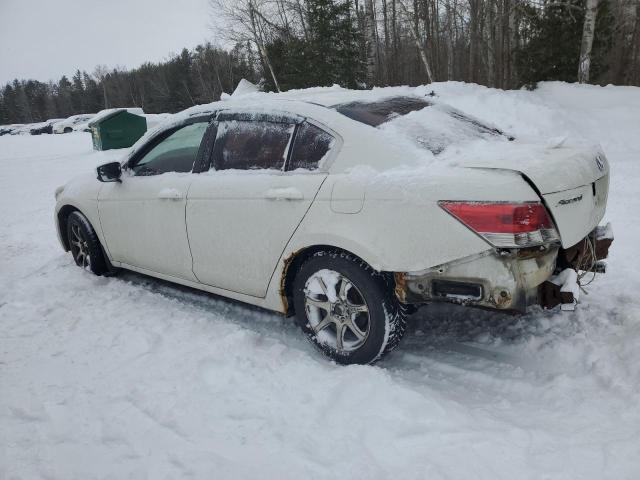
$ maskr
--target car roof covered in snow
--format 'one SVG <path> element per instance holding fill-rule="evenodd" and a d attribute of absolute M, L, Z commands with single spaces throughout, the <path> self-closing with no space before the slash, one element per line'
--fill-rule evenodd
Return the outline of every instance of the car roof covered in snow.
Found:
<path fill-rule="evenodd" d="M 210 117 L 221 112 L 240 113 L 244 116 L 283 114 L 292 116 L 295 122 L 308 118 L 320 123 L 343 140 L 343 150 L 353 148 L 359 152 L 347 159 L 348 155 L 341 155 L 340 168 L 345 169 L 362 163 L 362 158 L 368 158 L 366 163 L 371 166 L 385 168 L 390 164 L 402 162 L 410 157 L 419 157 L 430 163 L 435 155 L 442 153 L 451 145 L 467 143 L 476 140 L 507 139 L 500 130 L 460 111 L 439 100 L 428 86 L 416 87 L 389 87 L 366 90 L 350 90 L 338 86 L 320 87 L 282 92 L 260 92 L 246 81 L 231 95 L 223 94 L 221 101 L 194 106 L 173 115 L 166 121 L 149 130 L 133 148 L 132 154 L 158 133 L 177 127 L 198 117 Z M 382 155 L 386 156 L 386 160 L 375 161 Z M 378 132 L 372 136 L 372 127 Z"/>
<path fill-rule="evenodd" d="M 85 120 L 93 118 L 97 114 L 93 113 L 85 113 L 81 114 L 76 114 L 62 120 L 58 123 L 63 124 L 73 124 L 79 121 L 80 120 Z"/>
<path fill-rule="evenodd" d="M 211 114 L 222 109 L 254 107 L 258 110 L 264 111 L 267 105 L 271 108 L 283 111 L 292 110 L 292 113 L 303 113 L 296 110 L 301 109 L 305 110 L 304 104 L 309 104 L 327 108 L 342 104 L 354 102 L 370 103 L 394 97 L 419 97 L 426 98 L 431 94 L 429 90 L 422 87 L 417 88 L 404 86 L 398 87 L 375 88 L 370 90 L 353 90 L 340 87 L 336 85 L 329 87 L 319 87 L 291 90 L 284 92 L 262 92 L 250 87 L 250 82 L 242 81 L 232 95 L 223 94 L 220 101 L 194 106 L 175 114 L 175 120 L 194 116 Z"/>

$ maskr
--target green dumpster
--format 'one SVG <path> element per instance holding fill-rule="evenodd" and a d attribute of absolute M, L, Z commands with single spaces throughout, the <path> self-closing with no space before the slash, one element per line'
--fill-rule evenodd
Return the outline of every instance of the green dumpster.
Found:
<path fill-rule="evenodd" d="M 96 150 L 105 150 L 130 147 L 146 132 L 147 128 L 146 118 L 142 116 L 132 113 L 126 109 L 115 109 L 98 113 L 94 119 L 88 125 L 92 134 L 93 148 Z"/>

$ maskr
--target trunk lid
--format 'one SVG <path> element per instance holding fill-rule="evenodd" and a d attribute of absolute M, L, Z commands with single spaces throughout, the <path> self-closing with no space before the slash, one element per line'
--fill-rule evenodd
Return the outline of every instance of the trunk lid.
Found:
<path fill-rule="evenodd" d="M 522 144 L 514 142 L 506 145 L 500 141 L 490 148 L 481 150 L 475 158 L 461 162 L 461 166 L 472 168 L 510 170 L 521 173 L 540 194 L 555 223 L 561 238 L 562 245 L 566 248 L 577 243 L 596 227 L 603 217 L 605 212 L 609 185 L 609 165 L 602 151 L 596 147 L 564 147 L 550 148 L 542 146 Z"/>

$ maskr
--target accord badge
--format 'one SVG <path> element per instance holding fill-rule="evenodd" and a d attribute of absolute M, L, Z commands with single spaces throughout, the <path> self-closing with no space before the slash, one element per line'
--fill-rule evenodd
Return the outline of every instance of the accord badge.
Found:
<path fill-rule="evenodd" d="M 563 199 L 558 202 L 558 205 L 566 205 L 578 202 L 582 200 L 583 196 L 582 193 L 581 195 L 574 197 L 566 199 Z"/>

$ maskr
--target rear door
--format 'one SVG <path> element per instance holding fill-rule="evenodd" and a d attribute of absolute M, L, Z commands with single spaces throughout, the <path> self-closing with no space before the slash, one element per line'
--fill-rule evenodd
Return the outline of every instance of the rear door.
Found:
<path fill-rule="evenodd" d="M 313 201 L 327 174 L 317 166 L 332 146 L 333 137 L 324 131 L 297 118 L 233 115 L 219 116 L 217 134 L 209 171 L 196 176 L 189 191 L 186 213 L 187 228 L 192 255 L 194 275 L 203 283 L 220 288 L 257 297 L 265 296 L 270 279 L 285 247 Z"/>

